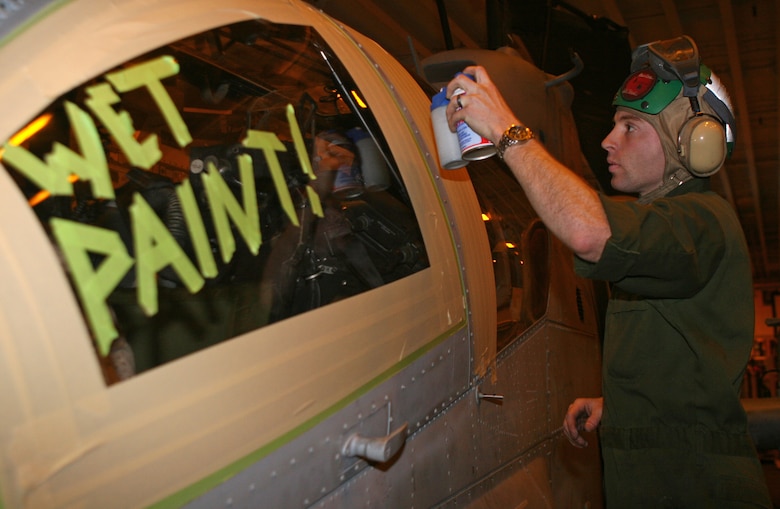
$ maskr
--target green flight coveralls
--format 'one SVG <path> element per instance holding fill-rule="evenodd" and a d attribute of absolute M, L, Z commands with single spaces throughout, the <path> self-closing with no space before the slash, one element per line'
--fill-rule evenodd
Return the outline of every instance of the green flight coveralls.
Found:
<path fill-rule="evenodd" d="M 599 433 L 604 465 L 605 499 L 609 508 L 713 508 L 772 507 L 761 466 L 747 430 L 746 415 L 740 403 L 740 387 L 752 347 L 755 317 L 749 254 L 738 219 L 729 203 L 710 190 L 708 180 L 694 179 L 647 205 L 601 197 L 613 233 L 598 263 L 575 260 L 576 271 L 585 277 L 612 282 L 604 339 L 602 384 L 604 407 Z"/>

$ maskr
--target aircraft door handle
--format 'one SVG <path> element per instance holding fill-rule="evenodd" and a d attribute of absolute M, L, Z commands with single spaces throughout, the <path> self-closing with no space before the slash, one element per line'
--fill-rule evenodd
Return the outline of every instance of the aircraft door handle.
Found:
<path fill-rule="evenodd" d="M 342 455 L 349 457 L 358 457 L 375 462 L 382 463 L 387 461 L 391 458 L 401 449 L 405 442 L 408 423 L 405 423 L 388 435 L 381 437 L 371 438 L 362 436 L 358 433 L 354 433 L 347 438 L 342 448 Z"/>

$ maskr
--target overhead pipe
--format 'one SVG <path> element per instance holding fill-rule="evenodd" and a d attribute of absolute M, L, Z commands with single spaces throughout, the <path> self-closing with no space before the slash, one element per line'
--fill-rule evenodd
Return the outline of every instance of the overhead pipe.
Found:
<path fill-rule="evenodd" d="M 507 21 L 509 18 L 509 13 L 504 0 L 486 0 L 486 17 L 487 39 L 488 49 L 494 50 L 504 45 L 506 41 L 506 36 L 509 31 L 507 28 Z"/>
<path fill-rule="evenodd" d="M 559 85 L 559 84 L 570 80 L 579 75 L 584 68 L 584 64 L 578 53 L 570 51 L 570 60 L 574 66 L 572 69 L 545 82 L 545 87 L 548 88 Z"/>
<path fill-rule="evenodd" d="M 454 49 L 454 46 L 451 32 L 449 24 L 449 20 L 444 0 L 436 0 L 436 2 L 439 14 L 442 31 L 444 37 L 445 47 L 448 51 Z"/>

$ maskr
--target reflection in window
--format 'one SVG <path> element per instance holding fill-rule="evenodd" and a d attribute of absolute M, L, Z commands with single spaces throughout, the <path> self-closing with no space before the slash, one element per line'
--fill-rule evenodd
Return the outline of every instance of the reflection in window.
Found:
<path fill-rule="evenodd" d="M 174 43 L 129 62 L 65 94 L 42 113 L 31 131 L 22 131 L 5 145 L 3 161 L 49 234 L 77 294 L 109 384 L 238 335 L 397 280 L 429 266 L 415 216 L 391 154 L 359 89 L 313 28 L 250 21 L 212 30 Z"/>
<path fill-rule="evenodd" d="M 497 351 L 502 350 L 546 312 L 549 280 L 548 232 L 531 207 L 520 186 L 511 174 L 493 159 L 471 162 L 467 167 L 479 201 L 492 252 L 497 302 Z"/>

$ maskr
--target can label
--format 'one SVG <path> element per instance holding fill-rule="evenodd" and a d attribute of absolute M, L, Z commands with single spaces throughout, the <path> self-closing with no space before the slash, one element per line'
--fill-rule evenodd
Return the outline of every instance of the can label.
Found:
<path fill-rule="evenodd" d="M 464 121 L 460 121 L 457 125 L 457 133 L 463 161 L 472 161 L 484 159 L 493 156 L 496 152 L 495 146 L 492 142 L 473 131 Z M 462 88 L 456 88 L 453 92 L 453 96 L 465 93 Z M 474 77 L 466 74 L 473 81 Z"/>
<path fill-rule="evenodd" d="M 480 160 L 490 157 L 496 153 L 495 145 L 489 140 L 481 136 L 471 129 L 465 122 L 461 121 L 457 126 L 458 139 L 463 159 L 466 160 Z"/>
<path fill-rule="evenodd" d="M 351 199 L 361 195 L 364 189 L 362 175 L 358 166 L 352 165 L 345 165 L 338 168 L 336 173 L 335 180 L 333 187 L 333 195 L 339 199 Z"/>

